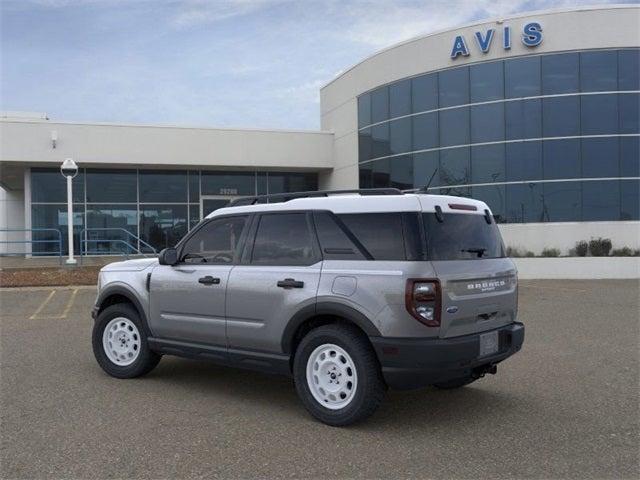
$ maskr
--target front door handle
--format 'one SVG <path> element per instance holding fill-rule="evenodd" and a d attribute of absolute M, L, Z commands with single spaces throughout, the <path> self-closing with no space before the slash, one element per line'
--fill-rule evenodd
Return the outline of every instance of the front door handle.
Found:
<path fill-rule="evenodd" d="M 208 285 L 215 285 L 220 284 L 220 278 L 215 278 L 211 276 L 206 276 L 199 278 L 198 282 L 201 284 Z"/>
<path fill-rule="evenodd" d="M 304 286 L 304 282 L 302 281 L 297 281 L 291 278 L 287 278 L 285 279 L 277 282 L 277 286 L 283 288 L 303 288 Z"/>

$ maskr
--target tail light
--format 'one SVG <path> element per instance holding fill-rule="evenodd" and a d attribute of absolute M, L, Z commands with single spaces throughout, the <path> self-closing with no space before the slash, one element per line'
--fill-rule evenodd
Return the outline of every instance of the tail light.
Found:
<path fill-rule="evenodd" d="M 413 317 L 425 325 L 431 327 L 436 327 L 440 326 L 441 310 L 441 291 L 439 281 L 435 280 L 411 279 L 407 281 L 405 296 L 406 309 Z"/>

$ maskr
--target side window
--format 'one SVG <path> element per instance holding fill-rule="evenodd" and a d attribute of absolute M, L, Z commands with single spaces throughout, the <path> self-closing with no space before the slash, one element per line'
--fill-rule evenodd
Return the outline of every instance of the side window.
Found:
<path fill-rule="evenodd" d="M 247 220 L 245 216 L 223 218 L 211 221 L 198 230 L 193 236 L 186 241 L 181 253 L 182 256 L 181 261 L 185 263 L 196 264 L 233 264 L 236 257 L 241 234 L 246 224 Z"/>
<path fill-rule="evenodd" d="M 348 235 L 336 221 L 336 219 L 328 212 L 318 211 L 314 213 L 314 220 L 324 260 L 365 260 L 367 259 L 360 249 L 349 237 L 350 231 Z"/>
<path fill-rule="evenodd" d="M 401 213 L 366 213 L 364 214 L 343 214 L 338 216 L 370 254 L 374 260 L 406 260 Z"/>
<path fill-rule="evenodd" d="M 263 214 L 260 218 L 256 233 L 252 255 L 251 264 L 258 265 L 280 265 L 284 266 L 301 265 L 311 265 L 317 261 L 313 239 L 306 213 L 288 213 L 284 214 Z"/>

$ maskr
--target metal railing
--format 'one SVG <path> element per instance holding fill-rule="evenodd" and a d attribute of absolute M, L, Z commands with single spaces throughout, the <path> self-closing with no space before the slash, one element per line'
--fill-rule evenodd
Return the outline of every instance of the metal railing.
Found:
<path fill-rule="evenodd" d="M 32 239 L 34 238 L 19 240 L 0 240 L 0 244 L 30 244 L 32 252 L 15 252 L 7 251 L 0 252 L 0 255 L 36 255 L 49 254 L 58 256 L 60 264 L 62 264 L 63 248 L 61 230 L 50 228 L 37 228 L 35 229 L 0 229 L 0 234 L 4 233 L 21 232 L 26 233 L 28 232 L 32 234 L 35 233 L 47 232 L 54 233 L 57 238 L 51 239 Z M 57 244 L 57 251 L 49 252 L 33 252 L 33 244 Z"/>
<path fill-rule="evenodd" d="M 124 228 L 116 227 L 99 228 L 85 228 L 80 233 L 80 251 L 79 253 L 81 264 L 84 257 L 89 255 L 114 254 L 110 247 L 108 252 L 97 250 L 89 250 L 89 244 L 94 244 L 107 243 L 110 245 L 122 246 L 123 248 L 115 253 L 122 254 L 128 259 L 130 255 L 154 256 L 158 253 L 155 248 L 134 234 Z M 119 232 L 125 234 L 124 238 L 111 238 L 107 237 L 95 238 L 88 238 L 88 234 L 92 232 Z M 153 253 L 143 252 L 141 247 L 145 247 Z"/>

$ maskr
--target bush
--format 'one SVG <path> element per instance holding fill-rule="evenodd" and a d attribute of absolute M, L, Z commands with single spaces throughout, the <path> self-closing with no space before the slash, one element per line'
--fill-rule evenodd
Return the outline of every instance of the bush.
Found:
<path fill-rule="evenodd" d="M 529 257 L 533 257 L 536 255 L 531 251 L 522 249 L 518 247 L 508 247 L 506 253 L 508 257 L 517 258 Z"/>
<path fill-rule="evenodd" d="M 602 257 L 604 256 L 608 256 L 612 248 L 612 244 L 610 239 L 600 237 L 596 239 L 591 239 L 589 243 L 589 250 L 592 256 Z"/>
<path fill-rule="evenodd" d="M 612 256 L 624 257 L 628 257 L 637 256 L 640 254 L 640 250 L 632 250 L 631 248 L 627 247 L 623 247 L 621 248 L 612 250 L 611 253 Z"/>
<path fill-rule="evenodd" d="M 575 255 L 580 257 L 584 257 L 588 254 L 589 246 L 588 242 L 584 241 L 580 241 L 576 242 L 574 250 L 575 251 Z"/>
<path fill-rule="evenodd" d="M 560 250 L 556 248 L 544 248 L 542 251 L 541 256 L 544 257 L 559 257 L 560 255 Z"/>

